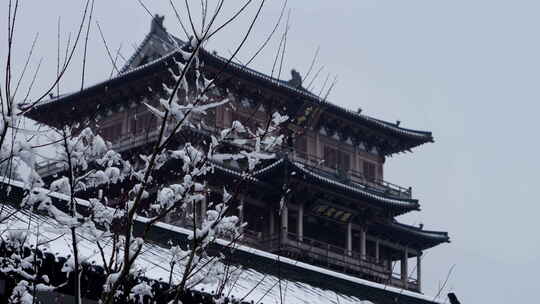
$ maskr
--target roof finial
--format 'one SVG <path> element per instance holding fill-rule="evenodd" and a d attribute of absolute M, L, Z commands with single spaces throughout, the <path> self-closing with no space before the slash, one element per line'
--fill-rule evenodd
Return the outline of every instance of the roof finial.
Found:
<path fill-rule="evenodd" d="M 166 30 L 163 25 L 164 17 L 164 15 L 161 15 L 157 14 L 152 18 L 151 27 L 151 32 L 157 33 L 166 32 Z"/>
<path fill-rule="evenodd" d="M 290 85 L 296 88 L 301 88 L 302 84 L 302 78 L 299 72 L 294 69 L 292 69 L 291 72 L 291 78 L 288 82 Z"/>

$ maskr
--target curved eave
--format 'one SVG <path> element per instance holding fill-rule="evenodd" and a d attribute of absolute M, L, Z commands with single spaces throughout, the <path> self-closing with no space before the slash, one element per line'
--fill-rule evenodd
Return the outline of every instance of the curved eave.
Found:
<path fill-rule="evenodd" d="M 121 87 L 127 82 L 138 80 L 152 74 L 169 73 L 168 70 L 169 65 L 168 60 L 181 55 L 179 51 L 173 51 L 168 54 L 146 64 L 142 65 L 123 74 L 120 74 L 110 79 L 88 87 L 80 91 L 68 94 L 66 94 L 47 100 L 45 100 L 37 104 L 25 114 L 27 116 L 35 120 L 40 121 L 39 114 L 47 111 L 60 105 L 63 106 L 69 106 L 81 101 L 82 99 L 91 97 L 108 92 Z M 24 109 L 27 105 L 23 104 L 19 108 Z"/>
<path fill-rule="evenodd" d="M 377 224 L 376 229 L 379 233 L 388 235 L 388 237 L 398 239 L 402 242 L 411 247 L 420 250 L 425 250 L 436 246 L 443 243 L 449 243 L 450 239 L 447 232 L 425 230 L 419 227 L 408 225 L 396 221 L 389 224 Z"/>
<path fill-rule="evenodd" d="M 393 123 L 388 122 L 365 115 L 356 112 L 332 103 L 327 100 L 320 97 L 303 88 L 298 88 L 289 84 L 288 82 L 272 77 L 241 64 L 218 55 L 213 52 L 209 52 L 202 48 L 200 53 L 204 58 L 207 63 L 217 63 L 221 68 L 224 64 L 228 63 L 227 69 L 237 72 L 251 79 L 255 79 L 260 81 L 264 84 L 269 85 L 276 89 L 280 89 L 297 96 L 305 98 L 332 111 L 345 116 L 350 119 L 372 127 L 387 131 L 394 135 L 408 139 L 412 141 L 409 146 L 410 148 L 430 142 L 434 141 L 432 133 L 428 131 L 416 130 L 403 128 Z M 124 72 L 129 70 L 129 66 L 133 63 L 134 59 L 139 56 L 142 51 L 144 45 L 150 41 L 152 37 L 157 34 L 150 32 L 145 38 L 135 53 L 130 58 L 127 64 L 122 69 Z M 160 42 L 169 43 L 171 47 L 181 46 L 186 44 L 186 42 L 172 35 L 168 34 L 168 39 L 157 38 Z M 392 154 L 400 151 L 391 151 Z"/>
<path fill-rule="evenodd" d="M 214 169 L 214 173 L 218 172 L 219 173 L 235 178 L 242 179 L 250 183 L 252 183 L 267 186 L 262 181 L 250 174 L 245 173 L 239 170 L 235 170 L 221 165 L 213 162 L 212 165 Z"/>
<path fill-rule="evenodd" d="M 307 90 L 289 85 L 287 82 L 271 77 L 262 73 L 246 67 L 231 60 L 227 68 L 247 77 L 258 80 L 267 85 L 271 85 L 274 89 L 280 89 L 293 94 L 307 99 L 316 104 L 325 107 L 328 111 L 333 111 L 361 124 L 386 131 L 396 136 L 402 137 L 414 141 L 410 148 L 429 142 L 433 142 L 432 132 L 409 129 L 400 127 L 393 123 L 387 122 L 365 115 L 360 114 L 332 103 L 315 95 Z M 204 57 L 206 63 L 216 63 L 223 66 L 228 60 L 222 57 L 203 50 L 201 53 Z"/>
<path fill-rule="evenodd" d="M 414 210 L 419 210 L 419 205 L 418 200 L 412 199 L 404 199 L 386 196 L 361 188 L 362 185 L 349 185 L 327 177 L 320 175 L 305 168 L 299 163 L 292 162 L 285 158 L 282 158 L 255 172 L 253 176 L 262 181 L 267 180 L 273 177 L 279 177 L 283 176 L 284 165 L 288 166 L 287 170 L 292 178 L 302 178 L 304 181 L 307 180 L 313 183 L 318 183 L 335 190 L 339 193 L 346 193 L 354 197 L 362 199 L 379 207 L 390 208 L 398 214 L 402 214 Z"/>
<path fill-rule="evenodd" d="M 433 137 L 431 132 L 415 130 L 403 128 L 393 123 L 386 122 L 366 115 L 360 114 L 327 101 L 302 88 L 297 88 L 290 85 L 286 82 L 269 76 L 240 64 L 230 61 L 227 70 L 231 73 L 245 79 L 256 80 L 263 85 L 269 86 L 276 90 L 280 90 L 291 95 L 302 98 L 322 107 L 326 111 L 333 112 L 340 116 L 344 117 L 367 127 L 377 129 L 392 136 L 400 138 L 404 143 L 404 148 L 398 148 L 393 151 L 388 151 L 388 154 L 400 152 L 405 149 L 409 149 L 423 144 L 429 142 L 433 142 Z M 153 61 L 130 70 L 126 66 L 122 69 L 122 73 L 111 79 L 94 85 L 73 93 L 60 96 L 40 103 L 33 109 L 27 113 L 30 118 L 37 119 L 36 114 L 47 109 L 53 104 L 73 102 L 75 100 L 106 92 L 106 90 L 112 89 L 120 85 L 124 82 L 134 80 L 153 71 L 160 73 L 160 69 L 165 67 L 160 63 L 162 63 L 179 52 L 173 51 Z M 229 61 L 227 59 L 204 50 L 201 50 L 201 57 L 208 64 L 220 68 Z M 143 48 L 142 46 L 150 41 L 153 34 L 151 33 L 146 36 L 138 50 L 130 58 L 130 63 L 137 57 Z"/>

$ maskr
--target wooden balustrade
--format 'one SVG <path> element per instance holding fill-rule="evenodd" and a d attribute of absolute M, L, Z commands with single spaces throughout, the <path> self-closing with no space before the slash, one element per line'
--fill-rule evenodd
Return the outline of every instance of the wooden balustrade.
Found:
<path fill-rule="evenodd" d="M 353 169 L 344 170 L 339 168 L 332 168 L 325 165 L 322 158 L 304 153 L 295 153 L 293 156 L 293 160 L 303 165 L 307 169 L 317 174 L 339 180 L 344 183 L 352 186 L 356 186 L 363 189 L 365 188 L 372 191 L 379 192 L 382 194 L 403 198 L 412 198 L 412 188 L 410 187 L 406 188 L 387 181 L 366 176 L 363 173 Z"/>
<path fill-rule="evenodd" d="M 375 192 L 379 192 L 380 194 L 402 198 L 412 198 L 412 189 L 403 187 L 384 180 L 367 177 L 361 172 L 352 169 L 344 170 L 337 168 L 331 168 L 323 164 L 325 160 L 316 156 L 303 153 L 297 153 L 292 156 L 293 160 L 301 164 L 307 169 L 315 173 L 341 182 L 350 186 L 368 190 Z M 157 129 L 142 134 L 124 133 L 112 142 L 112 147 L 116 152 L 121 152 L 152 142 L 156 140 L 159 133 Z M 49 176 L 57 173 L 63 170 L 63 166 L 58 166 L 58 162 L 50 161 L 47 160 L 42 162 L 38 163 L 38 173 L 43 176 Z"/>
<path fill-rule="evenodd" d="M 136 147 L 152 142 L 156 140 L 160 130 L 153 130 L 146 133 L 136 135 L 132 133 L 126 133 L 122 135 L 115 140 L 111 142 L 113 151 L 114 150 L 117 152 L 123 152 L 135 147 Z M 37 171 L 40 176 L 48 176 L 53 175 L 66 169 L 64 165 L 60 162 L 51 160 L 44 160 L 37 163 Z"/>
<path fill-rule="evenodd" d="M 406 287 L 399 274 L 392 273 L 382 261 L 378 261 L 373 257 L 368 256 L 362 259 L 360 253 L 355 251 L 349 252 L 345 248 L 337 246 L 303 236 L 302 241 L 299 240 L 298 235 L 288 232 L 286 238 L 280 238 L 279 234 L 263 237 L 261 233 L 245 229 L 242 242 L 249 245 L 266 251 L 273 252 L 289 256 L 289 257 L 334 270 L 342 272 L 383 284 L 387 284 L 395 287 L 402 288 L 414 291 L 419 291 L 416 279 L 409 278 L 407 282 Z"/>

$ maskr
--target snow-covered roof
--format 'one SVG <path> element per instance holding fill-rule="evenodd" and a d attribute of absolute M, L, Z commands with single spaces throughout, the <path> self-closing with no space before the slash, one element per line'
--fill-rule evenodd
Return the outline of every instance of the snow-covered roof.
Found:
<path fill-rule="evenodd" d="M 238 260 L 242 268 L 238 274 L 238 282 L 226 288 L 225 294 L 257 303 L 273 303 L 280 302 L 280 294 L 285 295 L 283 303 L 292 304 L 332 303 L 336 304 L 357 303 L 395 303 L 394 299 L 403 304 L 417 304 L 440 303 L 431 297 L 418 293 L 366 280 L 291 259 L 242 245 L 237 245 L 234 254 L 240 256 Z M 0 231 L 20 230 L 27 231 L 32 235 L 39 233 L 39 243 L 49 240 L 44 246 L 48 252 L 69 254 L 71 244 L 70 233 L 65 233 L 53 219 L 27 210 L 21 210 L 8 220 L 0 223 Z M 170 257 L 168 249 L 162 246 L 166 241 L 184 239 L 191 231 L 169 224 L 158 222 L 154 229 L 159 230 L 160 239 L 155 241 L 160 243 L 146 243 L 137 264 L 137 268 L 146 270 L 145 275 L 150 278 L 167 280 L 170 270 L 167 266 Z M 95 237 L 80 229 L 78 233 L 80 247 L 79 253 L 84 260 L 100 265 L 102 261 L 97 245 L 91 241 Z M 3 206 L 0 210 L 9 214 L 15 210 L 9 205 L 19 203 L 15 200 L 7 201 L 3 198 L 0 202 Z M 113 242 L 101 237 L 100 241 L 106 255 L 110 254 Z M 206 283 L 192 287 L 200 290 L 211 291 L 215 286 Z M 173 271 L 173 280 L 180 280 L 182 273 L 181 268 Z M 56 193 L 49 194 L 56 199 L 67 200 L 67 196 Z M 218 239 L 217 244 L 224 247 L 229 245 L 230 241 Z M 90 203 L 77 198 L 77 203 L 84 207 Z M 143 223 L 150 219 L 138 216 L 137 221 Z M 23 184 L 16 182 L 10 182 L 11 186 L 18 188 Z M 274 274 L 276 269 L 282 268 L 281 275 Z"/>

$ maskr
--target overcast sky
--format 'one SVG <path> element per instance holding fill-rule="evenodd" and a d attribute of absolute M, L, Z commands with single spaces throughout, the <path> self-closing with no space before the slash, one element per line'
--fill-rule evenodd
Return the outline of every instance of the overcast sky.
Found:
<path fill-rule="evenodd" d="M 423 267 L 424 292 L 434 295 L 451 267 L 455 265 L 446 288 L 456 292 L 463 303 L 532 303 L 538 301 L 538 272 L 540 268 L 540 244 L 538 215 L 540 211 L 538 169 L 538 131 L 540 60 L 540 45 L 538 37 L 540 2 L 517 0 L 389 1 L 373 0 L 337 1 L 309 1 L 289 0 L 290 24 L 282 78 L 289 79 L 291 67 L 305 75 L 316 48 L 321 46 L 317 66 L 324 65 L 321 80 L 328 74 L 338 76 L 338 82 L 330 96 L 332 102 L 351 109 L 362 108 L 365 114 L 390 121 L 401 120 L 401 126 L 432 131 L 437 142 L 416 148 L 413 153 L 394 156 L 387 161 L 385 178 L 395 183 L 413 187 L 413 194 L 420 199 L 422 210 L 401 219 L 412 224 L 424 223 L 426 229 L 449 231 L 452 242 L 428 251 Z M 44 62 L 35 88 L 43 89 L 56 74 L 57 17 L 61 16 L 63 46 L 71 30 L 73 40 L 83 1 L 63 0 L 45 1 L 25 0 L 22 5 L 16 30 L 15 67 L 20 71 L 35 32 L 39 32 L 38 46 L 31 64 L 32 71 L 41 56 Z M 113 53 L 122 45 L 121 52 L 126 59 L 149 30 L 150 18 L 136 0 L 96 1 L 95 16 Z M 111 65 L 94 22 L 89 43 L 86 85 L 107 79 L 111 71 Z M 248 58 L 271 30 L 279 14 L 281 1 L 268 1 L 239 59 Z M 243 18 L 213 40 L 208 47 L 226 56 L 233 49 L 245 30 L 248 18 Z M 180 28 L 167 1 L 157 0 L 147 4 L 151 12 L 165 15 L 165 27 L 172 33 L 182 37 Z M 251 66 L 263 72 L 270 72 L 279 39 L 277 35 Z M 60 84 L 63 92 L 80 89 L 81 55 L 77 53 L 68 77 Z M 5 29 L 0 32 L 2 65 L 5 59 Z M 5 24 L 6 8 L 0 8 L 0 24 Z M 229 1 L 227 12 L 241 5 L 236 1 Z"/>

